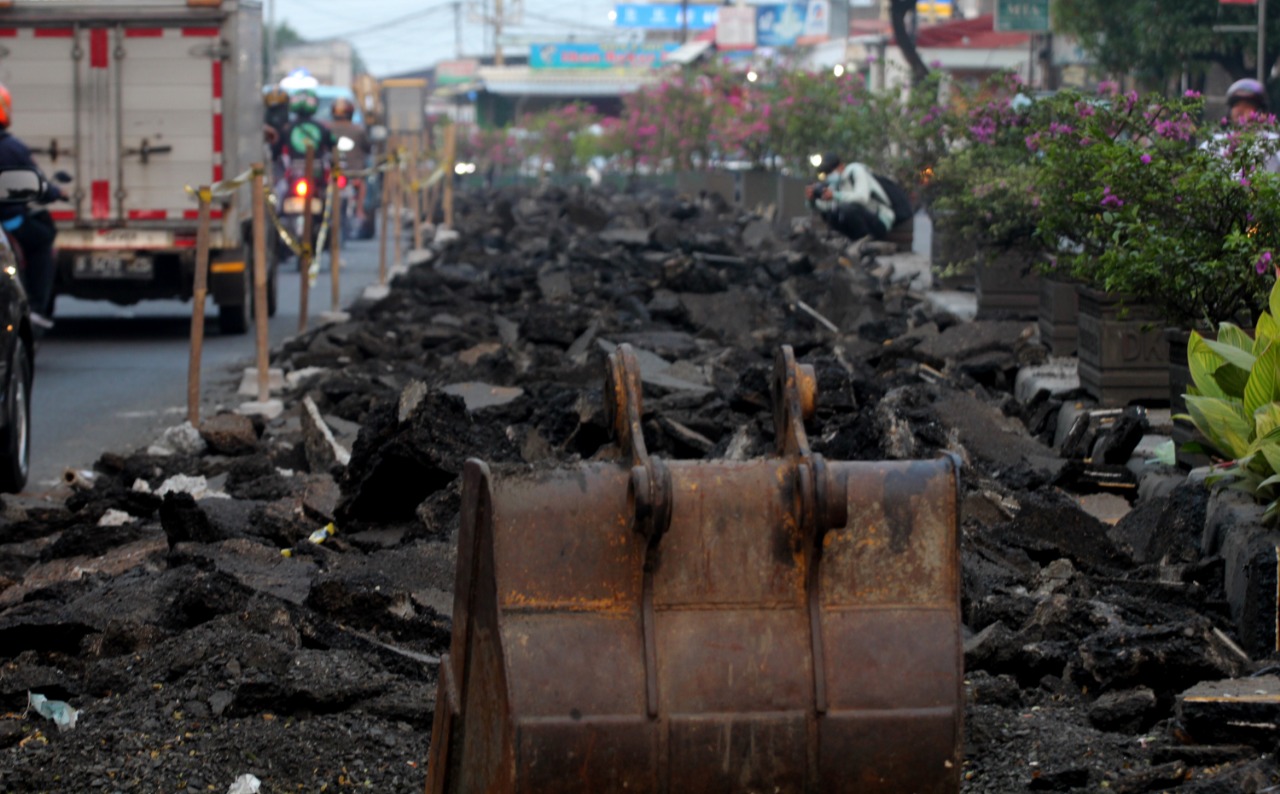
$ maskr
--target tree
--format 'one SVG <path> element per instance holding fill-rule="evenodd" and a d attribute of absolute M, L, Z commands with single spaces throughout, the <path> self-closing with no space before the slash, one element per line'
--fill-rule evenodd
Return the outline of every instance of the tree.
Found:
<path fill-rule="evenodd" d="M 1254 33 L 1219 33 L 1212 30 L 1215 25 L 1256 23 L 1256 6 L 1221 5 L 1218 0 L 1129 0 L 1119 3 L 1109 0 L 1058 0 L 1053 3 L 1055 31 L 1076 35 L 1082 46 L 1102 68 L 1110 73 L 1132 75 L 1154 88 L 1162 88 L 1185 71 L 1202 77 L 1211 65 L 1218 64 L 1235 79 L 1256 74 L 1256 39 Z M 1280 13 L 1271 13 L 1267 22 L 1267 63 L 1274 63 L 1280 55 Z"/>
<path fill-rule="evenodd" d="M 920 84 L 928 75 L 929 69 L 921 57 L 915 45 L 915 41 L 907 27 L 906 18 L 908 13 L 915 13 L 916 7 L 916 0 L 891 0 L 891 19 L 895 39 L 911 69 L 913 84 Z"/>

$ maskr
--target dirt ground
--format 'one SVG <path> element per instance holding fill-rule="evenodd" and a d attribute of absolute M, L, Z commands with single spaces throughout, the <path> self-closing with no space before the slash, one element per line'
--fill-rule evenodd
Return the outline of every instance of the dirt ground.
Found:
<path fill-rule="evenodd" d="M 1052 444 L 1059 395 L 1020 404 L 1011 394 L 1016 370 L 1046 356 L 1023 320 L 963 322 L 923 301 L 917 284 L 819 230 L 778 231 L 772 223 L 707 197 L 549 190 L 469 195 L 461 203 L 460 240 L 395 280 L 388 298 L 355 306 L 350 321 L 311 330 L 272 354 L 290 378 L 282 417 L 269 421 L 220 416 L 197 437 L 177 431 L 133 450 L 105 452 L 89 478 L 52 503 L 6 496 L 0 516 L 0 792 L 224 792 L 243 773 L 258 777 L 263 792 L 338 791 L 417 792 L 424 788 L 439 656 L 449 648 L 462 463 L 469 457 L 515 466 L 569 466 L 598 454 L 610 441 L 602 397 L 604 356 L 623 341 L 646 353 L 644 432 L 651 453 L 674 459 L 747 459 L 773 449 L 769 378 L 776 347 L 787 343 L 818 372 L 819 408 L 808 430 L 815 450 L 831 460 L 892 460 L 954 453 L 963 460 L 961 538 L 965 713 L 961 791 L 1267 792 L 1280 790 L 1274 734 L 1264 731 L 1192 735 L 1178 714 L 1177 696 L 1197 683 L 1267 672 L 1266 654 L 1243 653 L 1223 595 L 1223 559 L 1199 550 L 1208 492 L 1191 483 L 1142 501 L 1114 527 L 1081 509 L 1086 481 Z M 29 692 L 74 706 L 77 724 L 68 731 L 28 710 Z"/>

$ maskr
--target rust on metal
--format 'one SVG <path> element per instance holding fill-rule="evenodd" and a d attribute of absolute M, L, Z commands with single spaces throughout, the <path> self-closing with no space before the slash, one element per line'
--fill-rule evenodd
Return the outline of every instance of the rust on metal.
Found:
<path fill-rule="evenodd" d="M 482 461 L 466 462 L 451 647 L 441 664 L 428 770 L 428 792 L 610 792 L 614 791 L 957 792 L 959 780 L 962 707 L 957 530 L 957 462 L 949 457 L 930 461 L 836 462 L 812 452 L 804 426 L 817 407 L 816 375 L 784 346 L 776 358 L 772 385 L 776 455 L 744 462 L 663 460 L 648 453 L 643 439 L 640 370 L 625 344 L 608 357 L 605 401 L 617 448 L 615 459 L 559 470 L 496 477 Z"/>

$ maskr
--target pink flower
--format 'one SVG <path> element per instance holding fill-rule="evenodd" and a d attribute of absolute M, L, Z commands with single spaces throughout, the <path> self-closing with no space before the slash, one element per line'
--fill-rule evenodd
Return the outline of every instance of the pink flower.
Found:
<path fill-rule="evenodd" d="M 1100 203 L 1104 207 L 1112 207 L 1116 208 L 1123 207 L 1125 202 L 1116 195 L 1112 193 L 1109 186 L 1104 186 L 1104 193 Z"/>
<path fill-rule="evenodd" d="M 1187 98 L 1196 99 L 1201 98 L 1202 94 L 1198 91 L 1190 89 L 1184 92 L 1184 97 Z"/>
<path fill-rule="evenodd" d="M 1265 273 L 1272 263 L 1272 255 L 1269 250 L 1261 255 L 1255 264 L 1255 270 L 1257 274 L 1261 275 Z"/>
<path fill-rule="evenodd" d="M 1149 164 L 1153 161 L 1150 155 L 1145 153 L 1139 158 L 1143 164 Z"/>

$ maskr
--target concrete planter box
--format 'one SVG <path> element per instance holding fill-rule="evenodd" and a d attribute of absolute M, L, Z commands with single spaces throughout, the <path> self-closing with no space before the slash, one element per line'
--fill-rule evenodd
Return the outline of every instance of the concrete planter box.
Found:
<path fill-rule="evenodd" d="M 939 289 L 954 290 L 970 290 L 974 288 L 974 278 L 967 265 L 962 272 L 947 276 L 938 275 L 952 265 L 971 262 L 976 255 L 976 242 L 958 233 L 948 223 L 951 214 L 935 211 L 931 216 L 932 230 L 930 253 L 931 267 L 934 273 L 934 283 Z"/>
<path fill-rule="evenodd" d="M 741 204 L 747 211 L 762 211 L 777 204 L 779 196 L 779 176 L 776 172 L 760 171 L 742 171 L 737 173 L 741 183 Z"/>
<path fill-rule="evenodd" d="M 1081 386 L 1104 406 L 1123 406 L 1135 402 L 1150 404 L 1167 404 L 1169 397 L 1169 344 L 1165 337 L 1163 324 L 1152 308 L 1127 300 L 1122 310 L 1120 297 L 1079 285 L 1079 328 L 1078 355 Z"/>
<path fill-rule="evenodd" d="M 1040 300 L 1039 276 L 1032 262 L 1023 253 L 1007 252 L 998 254 L 981 256 L 975 268 L 978 319 L 1033 319 L 1037 317 Z"/>
<path fill-rule="evenodd" d="M 1280 560 L 1280 531 L 1265 528 L 1262 523 L 1263 507 L 1246 494 L 1223 488 L 1216 489 L 1209 501 L 1202 547 L 1205 555 L 1221 554 L 1225 564 L 1224 588 L 1232 619 L 1236 626 L 1242 647 L 1255 659 L 1269 656 L 1277 651 L 1276 627 L 1280 612 L 1277 589 L 1277 571 Z"/>
<path fill-rule="evenodd" d="M 682 172 L 676 175 L 676 186 L 678 191 L 695 196 L 704 191 L 709 194 L 717 194 L 729 204 L 733 205 L 739 203 L 739 194 L 740 188 L 735 173 L 720 171 L 698 171 L 694 172 Z"/>
<path fill-rule="evenodd" d="M 1076 354 L 1078 341 L 1079 310 L 1078 283 L 1061 279 L 1041 276 L 1040 283 L 1038 322 L 1041 341 L 1054 355 L 1069 356 Z"/>

